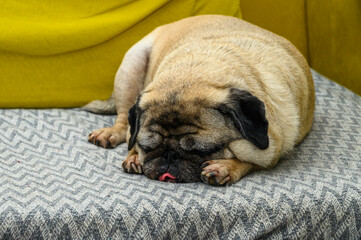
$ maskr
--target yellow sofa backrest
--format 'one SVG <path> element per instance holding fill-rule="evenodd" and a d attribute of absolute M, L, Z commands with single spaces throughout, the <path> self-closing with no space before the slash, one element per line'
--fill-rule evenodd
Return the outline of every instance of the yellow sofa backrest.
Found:
<path fill-rule="evenodd" d="M 44 108 L 49 107 L 77 107 L 95 99 L 106 99 L 112 91 L 114 76 L 124 54 L 130 46 L 157 26 L 189 16 L 203 14 L 222 14 L 240 17 L 240 7 L 244 19 L 286 37 L 298 47 L 314 69 L 361 95 L 361 1 L 357 0 L 340 1 L 336 0 L 321 0 L 317 1 L 307 0 L 222 0 L 111 0 L 103 2 L 92 0 L 61 0 L 40 2 L 33 0 L 3 0 L 0 11 L 0 107 Z"/>

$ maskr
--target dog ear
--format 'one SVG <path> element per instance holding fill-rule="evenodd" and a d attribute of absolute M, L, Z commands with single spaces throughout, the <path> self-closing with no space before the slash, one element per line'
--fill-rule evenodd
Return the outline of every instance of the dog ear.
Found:
<path fill-rule="evenodd" d="M 140 128 L 140 119 L 142 112 L 139 106 L 139 99 L 141 98 L 138 98 L 136 103 L 132 106 L 128 112 L 128 122 L 130 126 L 130 133 L 131 135 L 129 140 L 128 149 L 129 151 L 133 148 L 136 141 L 137 136 Z"/>
<path fill-rule="evenodd" d="M 268 122 L 265 116 L 265 106 L 263 102 L 249 92 L 233 88 L 231 88 L 230 91 L 229 101 L 227 103 L 219 105 L 218 109 L 222 114 L 230 118 L 233 122 L 235 126 L 240 132 L 242 136 L 249 141 L 262 150 L 268 148 L 269 144 L 269 141 L 267 133 L 268 131 Z"/>

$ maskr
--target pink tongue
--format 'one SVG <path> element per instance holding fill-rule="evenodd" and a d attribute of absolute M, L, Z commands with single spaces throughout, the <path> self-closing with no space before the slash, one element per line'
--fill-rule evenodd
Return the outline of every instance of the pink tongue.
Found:
<path fill-rule="evenodd" d="M 168 172 L 165 173 L 158 178 L 159 181 L 165 181 L 167 177 L 174 180 L 175 178 L 176 180 L 176 177 L 172 175 Z"/>

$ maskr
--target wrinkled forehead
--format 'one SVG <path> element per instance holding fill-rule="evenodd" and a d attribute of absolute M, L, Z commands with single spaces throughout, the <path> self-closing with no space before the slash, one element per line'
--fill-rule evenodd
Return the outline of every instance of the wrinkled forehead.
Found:
<path fill-rule="evenodd" d="M 158 124 L 163 127 L 170 128 L 177 128 L 184 125 L 196 125 L 201 124 L 201 119 L 202 111 L 204 108 L 204 104 L 201 100 L 183 101 L 161 101 L 153 101 L 144 105 L 142 109 L 144 110 L 146 118 L 144 124 L 147 125 Z"/>
<path fill-rule="evenodd" d="M 203 88 L 197 87 L 192 89 L 186 88 L 181 88 L 177 90 L 170 86 L 167 90 L 164 86 L 161 88 L 147 88 L 140 98 L 139 106 L 145 114 L 145 118 L 142 120 L 147 120 L 143 124 L 148 125 L 155 122 L 164 126 L 173 127 L 175 128 L 184 125 L 200 125 L 204 124 L 205 117 L 210 113 L 209 109 L 214 109 L 222 102 L 226 101 L 228 91 L 223 89 L 217 89 L 213 87 L 205 86 Z"/>

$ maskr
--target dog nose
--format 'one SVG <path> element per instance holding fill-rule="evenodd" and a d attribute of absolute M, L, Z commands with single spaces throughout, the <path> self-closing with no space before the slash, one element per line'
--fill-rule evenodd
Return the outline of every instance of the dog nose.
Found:
<path fill-rule="evenodd" d="M 166 151 L 164 155 L 164 159 L 165 158 L 167 163 L 171 163 L 180 158 L 179 154 L 175 151 L 171 150 L 167 151 Z"/>
<path fill-rule="evenodd" d="M 163 161 L 162 163 L 169 169 L 160 176 L 158 178 L 159 181 L 174 182 L 176 182 L 177 178 L 177 172 L 174 168 L 173 163 L 181 158 L 180 157 L 180 156 L 176 151 L 172 150 L 167 150 L 163 155 Z"/>

